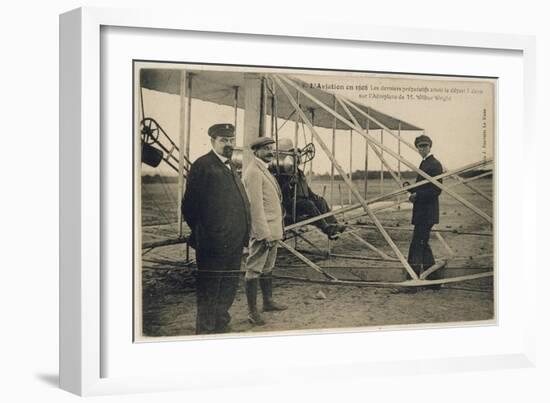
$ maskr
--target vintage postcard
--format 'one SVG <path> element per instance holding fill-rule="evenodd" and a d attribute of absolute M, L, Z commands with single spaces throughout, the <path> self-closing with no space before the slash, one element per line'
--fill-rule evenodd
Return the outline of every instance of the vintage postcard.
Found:
<path fill-rule="evenodd" d="M 465 77 L 224 65 L 146 61 L 134 61 L 134 340 L 143 341 L 322 331 L 374 330 L 384 328 L 494 324 L 496 315 L 493 220 L 494 213 L 495 125 L 498 79 L 489 77 Z"/>

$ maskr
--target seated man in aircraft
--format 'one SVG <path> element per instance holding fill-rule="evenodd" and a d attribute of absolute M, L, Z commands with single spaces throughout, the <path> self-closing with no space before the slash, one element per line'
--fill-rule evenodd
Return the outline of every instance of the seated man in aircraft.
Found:
<path fill-rule="evenodd" d="M 287 224 L 292 223 L 293 219 L 294 195 L 296 191 L 296 209 L 295 216 L 298 221 L 318 216 L 332 211 L 325 199 L 312 191 L 308 184 L 303 170 L 299 168 L 300 161 L 300 157 L 298 156 L 297 164 L 298 164 L 296 175 L 292 174 L 284 174 L 278 175 L 278 179 L 281 189 L 283 197 L 283 204 L 287 214 Z M 339 233 L 345 231 L 345 226 L 338 223 L 333 214 L 312 223 L 324 232 L 329 239 L 336 239 Z M 293 152 L 294 149 L 292 145 L 285 147 L 286 142 L 279 140 L 279 151 Z M 297 149 L 298 155 L 301 150 Z"/>

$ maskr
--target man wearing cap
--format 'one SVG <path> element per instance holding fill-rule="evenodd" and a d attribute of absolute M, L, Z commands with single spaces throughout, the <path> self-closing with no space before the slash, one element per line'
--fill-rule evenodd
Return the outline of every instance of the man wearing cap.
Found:
<path fill-rule="evenodd" d="M 439 203 L 438 198 L 441 193 L 441 189 L 432 183 L 427 183 L 411 190 L 409 201 L 413 202 L 412 223 L 414 227 L 413 235 L 409 250 L 408 261 L 415 272 L 419 275 L 430 267 L 436 263 L 429 243 L 430 233 L 433 225 L 439 223 Z M 431 153 L 432 140 L 427 135 L 420 135 L 415 140 L 415 145 L 423 160 L 418 168 L 430 176 L 436 176 L 443 173 L 442 165 Z M 425 180 L 421 175 L 417 175 L 416 183 Z M 442 183 L 442 179 L 438 180 Z"/>
<path fill-rule="evenodd" d="M 273 148 L 274 140 L 266 137 L 261 137 L 250 144 L 255 157 L 249 164 L 243 173 L 243 181 L 250 201 L 251 221 L 251 235 L 249 243 L 249 255 L 246 261 L 246 272 L 245 276 L 246 294 L 248 306 L 248 320 L 254 325 L 262 325 L 266 323 L 256 306 L 258 283 L 261 287 L 263 298 L 263 311 L 278 311 L 287 309 L 287 307 L 274 301 L 272 295 L 272 271 L 274 267 L 277 255 L 277 242 L 283 238 L 283 219 L 282 196 L 278 183 L 268 169 L 268 165 L 274 159 Z"/>
<path fill-rule="evenodd" d="M 187 180 L 187 185 L 182 203 L 182 215 L 192 231 L 188 243 L 195 249 L 198 269 L 197 284 L 197 309 L 196 334 L 221 333 L 229 331 L 230 316 L 228 311 L 234 300 L 239 282 L 239 273 L 243 249 L 248 243 L 250 228 L 250 209 L 247 194 L 231 160 L 232 153 L 235 146 L 235 130 L 233 124 L 216 124 L 209 128 L 208 133 L 211 138 L 212 151 L 198 158 L 191 166 Z"/>

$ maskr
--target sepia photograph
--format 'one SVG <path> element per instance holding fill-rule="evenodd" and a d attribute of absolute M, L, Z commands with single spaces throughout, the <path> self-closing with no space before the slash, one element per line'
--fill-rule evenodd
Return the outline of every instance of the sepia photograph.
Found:
<path fill-rule="evenodd" d="M 233 337 L 456 326 L 488 326 L 496 324 L 497 311 L 493 219 L 496 202 L 494 181 L 498 79 L 494 77 L 450 76 L 384 72 L 287 68 L 283 66 L 246 66 L 133 60 L 133 133 L 134 155 L 133 200 L 134 342 L 143 342 L 221 337 Z"/>

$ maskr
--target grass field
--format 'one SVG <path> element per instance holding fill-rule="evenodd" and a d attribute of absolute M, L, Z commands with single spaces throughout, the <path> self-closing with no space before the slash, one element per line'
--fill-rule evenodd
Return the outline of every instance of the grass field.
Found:
<path fill-rule="evenodd" d="M 176 183 L 145 183 L 142 188 L 142 225 L 147 226 L 162 224 L 177 223 L 177 210 L 180 204 L 178 199 Z M 331 182 L 318 180 L 310 183 L 311 189 L 318 194 L 324 196 L 329 204 L 337 205 L 348 204 L 350 200 L 350 193 L 344 181 L 334 181 L 332 188 L 333 192 L 331 197 Z M 375 180 L 369 179 L 367 187 L 367 200 L 397 189 L 397 185 L 393 180 L 385 179 L 380 185 L 380 180 Z M 487 193 L 492 194 L 492 183 L 491 179 L 482 179 L 475 183 L 475 186 Z M 365 185 L 364 181 L 354 181 L 354 184 L 363 197 Z M 461 186 L 453 189 L 467 196 L 474 193 Z M 358 202 L 352 197 L 352 203 Z M 448 180 L 448 182 L 453 183 L 455 180 Z"/>

